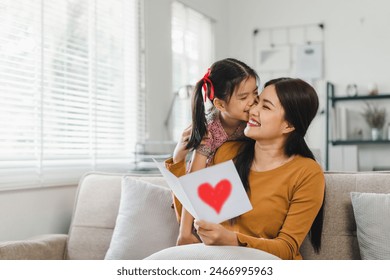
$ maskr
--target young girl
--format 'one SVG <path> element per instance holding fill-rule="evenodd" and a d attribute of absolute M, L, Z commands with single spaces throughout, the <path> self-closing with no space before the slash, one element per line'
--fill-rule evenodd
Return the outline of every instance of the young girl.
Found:
<path fill-rule="evenodd" d="M 258 77 L 255 71 L 244 63 L 235 59 L 229 58 L 215 62 L 200 81 L 196 85 L 193 98 L 192 119 L 192 126 L 187 131 L 191 135 L 187 138 L 186 149 L 194 150 L 188 172 L 192 172 L 204 168 L 211 163 L 214 153 L 224 142 L 240 139 L 244 137 L 243 131 L 249 118 L 249 110 L 258 94 L 258 88 L 257 83 Z M 181 245 L 195 243 L 199 242 L 193 231 L 193 216 L 183 208 L 182 213 L 176 213 L 179 218 L 181 215 L 180 224 L 180 230 L 177 242 L 177 245 Z"/>

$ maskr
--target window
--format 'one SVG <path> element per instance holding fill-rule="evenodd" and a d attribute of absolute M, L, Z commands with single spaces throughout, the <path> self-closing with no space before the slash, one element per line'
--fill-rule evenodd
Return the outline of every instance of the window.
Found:
<path fill-rule="evenodd" d="M 172 2 L 172 51 L 173 61 L 172 65 L 173 69 L 173 87 L 174 91 L 179 91 L 183 86 L 190 85 L 195 85 L 199 79 L 203 76 L 214 61 L 214 24 L 212 19 L 178 2 Z M 184 128 L 191 122 L 191 114 L 190 99 L 184 99 L 176 98 L 172 114 L 173 139 L 178 140 Z"/>
<path fill-rule="evenodd" d="M 2 129 L 0 135 L 0 189 L 11 189 L 25 187 L 75 184 L 83 173 L 92 170 L 126 170 L 130 163 L 136 141 L 144 138 L 144 97 L 142 63 L 143 57 L 140 49 L 142 45 L 141 5 L 139 0 L 92 0 L 88 1 L 68 0 L 39 0 L 0 1 L 0 125 Z"/>

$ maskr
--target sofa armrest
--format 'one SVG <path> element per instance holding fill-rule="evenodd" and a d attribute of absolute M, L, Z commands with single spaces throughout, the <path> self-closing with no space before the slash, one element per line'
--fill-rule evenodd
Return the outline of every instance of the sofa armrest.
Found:
<path fill-rule="evenodd" d="M 12 241 L 0 242 L 0 260 L 60 260 L 64 258 L 65 249 L 68 235 L 64 234 L 50 234 L 48 235 L 42 235 L 34 237 L 29 239 L 17 241 Z"/>

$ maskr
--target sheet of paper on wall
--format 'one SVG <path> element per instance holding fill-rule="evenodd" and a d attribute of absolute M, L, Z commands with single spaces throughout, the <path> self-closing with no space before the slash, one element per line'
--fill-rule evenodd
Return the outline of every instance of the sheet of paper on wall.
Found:
<path fill-rule="evenodd" d="M 232 160 L 222 163 L 178 177 L 173 174 L 161 163 L 154 160 L 161 173 L 167 182 L 174 194 L 182 204 L 184 208 L 188 210 L 195 219 L 209 221 L 207 222 L 219 223 L 238 216 L 251 210 L 252 206 L 249 200 L 237 171 Z"/>
<path fill-rule="evenodd" d="M 258 60 L 257 69 L 260 72 L 269 72 L 286 71 L 290 71 L 291 67 L 290 50 L 289 46 L 276 46 L 274 47 L 262 48 L 258 53 L 257 62 Z"/>
<path fill-rule="evenodd" d="M 318 79 L 322 78 L 323 74 L 323 51 L 322 44 L 318 43 L 310 43 L 312 44 L 299 45 L 296 49 L 296 76 L 303 79 Z"/>

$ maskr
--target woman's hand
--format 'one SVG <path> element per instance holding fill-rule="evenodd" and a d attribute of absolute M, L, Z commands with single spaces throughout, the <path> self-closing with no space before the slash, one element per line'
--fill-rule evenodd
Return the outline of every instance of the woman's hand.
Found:
<path fill-rule="evenodd" d="M 239 246 L 238 242 L 237 237 L 235 232 L 228 230 L 221 225 L 207 222 L 202 220 L 195 220 L 194 223 L 195 228 L 197 231 L 197 233 L 205 245 L 224 245 Z"/>
<path fill-rule="evenodd" d="M 179 141 L 178 142 L 174 150 L 173 155 L 173 163 L 177 163 L 181 161 L 185 160 L 186 157 L 189 151 L 186 147 L 192 131 L 192 125 L 191 125 L 184 129 L 184 130 Z"/>

